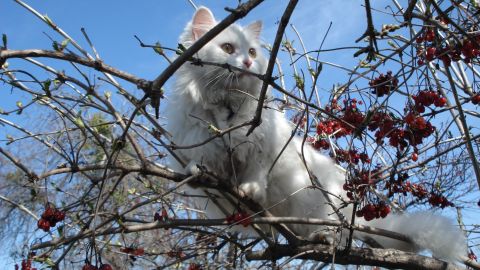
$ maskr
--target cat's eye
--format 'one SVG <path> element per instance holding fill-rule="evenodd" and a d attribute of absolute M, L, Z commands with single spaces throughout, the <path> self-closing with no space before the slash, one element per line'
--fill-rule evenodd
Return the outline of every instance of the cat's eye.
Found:
<path fill-rule="evenodd" d="M 235 50 L 232 44 L 228 43 L 225 43 L 221 45 L 221 47 L 223 50 L 224 51 L 229 54 L 235 53 L 234 52 Z"/>
<path fill-rule="evenodd" d="M 250 48 L 248 52 L 250 56 L 250 57 L 255 58 L 257 54 L 256 50 L 254 48 Z"/>

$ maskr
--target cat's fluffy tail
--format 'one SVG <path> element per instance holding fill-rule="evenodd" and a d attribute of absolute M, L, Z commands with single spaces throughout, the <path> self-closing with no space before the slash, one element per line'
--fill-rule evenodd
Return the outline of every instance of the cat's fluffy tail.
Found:
<path fill-rule="evenodd" d="M 434 257 L 440 258 L 449 261 L 458 261 L 467 254 L 466 238 L 463 233 L 450 219 L 427 212 L 419 212 L 410 214 L 391 214 L 383 219 L 379 219 L 368 222 L 364 221 L 359 223 L 370 226 L 384 229 L 400 233 L 409 237 L 414 242 L 412 244 L 380 236 L 376 236 L 363 234 L 358 235 L 359 238 L 372 238 L 381 245 L 386 248 L 393 248 L 408 251 L 418 252 L 426 249 L 430 251 Z"/>

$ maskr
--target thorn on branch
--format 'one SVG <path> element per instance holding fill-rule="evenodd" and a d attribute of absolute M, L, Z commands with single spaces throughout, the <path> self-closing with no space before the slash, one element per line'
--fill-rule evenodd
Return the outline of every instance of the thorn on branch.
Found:
<path fill-rule="evenodd" d="M 413 10 L 417 2 L 417 0 L 410 0 L 407 8 L 403 15 L 405 23 L 406 22 L 410 22 L 412 17 Z"/>
<path fill-rule="evenodd" d="M 204 65 L 201 59 L 197 58 L 192 58 L 191 60 L 191 64 L 197 66 L 203 67 Z"/>
<path fill-rule="evenodd" d="M 159 113 L 160 99 L 163 98 L 164 98 L 163 93 L 163 89 L 156 89 L 152 87 L 149 97 L 150 97 L 150 104 L 155 111 L 155 116 L 157 120 L 159 117 Z"/>
<path fill-rule="evenodd" d="M 376 39 L 376 35 L 379 33 L 374 29 L 373 21 L 371 11 L 370 1 L 369 0 L 365 0 L 365 6 L 367 18 L 367 28 L 363 35 L 354 42 L 358 42 L 367 37 L 369 38 L 369 46 L 365 48 L 365 50 L 362 49 L 356 53 L 355 54 L 354 56 L 357 56 L 365 52 L 369 53 L 368 54 L 366 60 L 369 62 L 375 59 L 376 52 L 378 52 L 378 47 Z"/>
<path fill-rule="evenodd" d="M 153 85 L 152 81 L 149 81 L 144 79 L 140 79 L 137 83 L 137 88 L 140 89 L 144 90 L 146 92 L 150 90 L 151 88 L 152 90 L 152 85 Z"/>
<path fill-rule="evenodd" d="M 103 62 L 102 61 L 97 59 L 97 60 L 94 61 L 94 69 L 98 71 L 101 71 L 102 69 Z"/>

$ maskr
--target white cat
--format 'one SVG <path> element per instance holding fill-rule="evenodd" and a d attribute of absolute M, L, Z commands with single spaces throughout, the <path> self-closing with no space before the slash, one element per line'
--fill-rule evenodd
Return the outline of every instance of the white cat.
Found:
<path fill-rule="evenodd" d="M 327 219 L 338 219 L 321 191 L 306 188 L 312 184 L 301 156 L 302 141 L 296 137 L 291 141 L 272 169 L 272 164 L 290 137 L 293 128 L 282 113 L 273 109 L 264 109 L 262 115 L 262 123 L 247 137 L 248 126 L 242 127 L 202 145 L 188 149 L 179 149 L 175 151 L 188 165 L 184 169 L 173 157 L 170 162 L 173 169 L 187 173 L 198 172 L 197 165 L 201 165 L 225 179 L 230 179 L 240 192 L 258 202 L 277 216 L 307 217 Z M 212 126 L 222 130 L 244 123 L 253 117 L 262 82 L 254 76 L 220 67 L 209 65 L 199 66 L 186 63 L 177 71 L 174 92 L 169 95 L 169 104 L 165 114 L 168 120 L 167 129 L 172 134 L 172 140 L 176 145 L 183 146 L 201 143 L 214 135 Z M 466 241 L 463 234 L 449 219 L 427 213 L 391 215 L 384 219 L 378 219 L 368 223 L 362 219 L 358 222 L 408 235 L 414 241 L 413 245 L 379 236 L 368 236 L 384 247 L 412 251 L 428 249 L 436 256 L 448 260 L 456 260 L 466 254 Z M 262 22 L 255 22 L 245 27 L 234 24 L 226 29 L 201 49 L 196 56 L 202 60 L 222 64 L 227 63 L 232 66 L 260 74 L 265 73 L 267 61 L 261 50 L 259 36 L 262 26 Z M 345 182 L 345 176 L 336 167 L 330 158 L 322 155 L 305 144 L 304 151 L 307 166 L 321 184 L 329 193 L 346 198 L 342 186 Z M 201 7 L 196 12 L 180 38 L 180 42 L 187 48 L 217 23 L 209 9 Z M 196 200 L 200 207 L 206 207 L 209 218 L 224 218 L 235 211 L 235 206 L 217 192 L 209 190 L 216 198 L 218 207 L 208 198 Z M 311 225 L 292 225 L 292 230 L 300 235 L 307 236 L 319 227 Z M 189 193 L 206 196 L 202 189 L 191 189 Z M 351 217 L 351 207 L 341 209 L 345 217 Z M 365 239 L 366 235 L 357 232 L 356 238 Z M 333 196 L 329 199 L 339 206 L 339 201 Z"/>

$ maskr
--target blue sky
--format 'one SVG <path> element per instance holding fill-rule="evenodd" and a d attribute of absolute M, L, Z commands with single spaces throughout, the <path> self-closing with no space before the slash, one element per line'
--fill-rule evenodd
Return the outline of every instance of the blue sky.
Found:
<path fill-rule="evenodd" d="M 176 47 L 178 37 L 195 10 L 187 0 L 155 0 L 133 1 L 120 0 L 114 1 L 83 0 L 79 1 L 51 0 L 37 1 L 27 0 L 29 4 L 42 14 L 46 14 L 61 28 L 68 33 L 85 48 L 89 48 L 79 28 L 84 27 L 103 60 L 108 64 L 146 79 L 153 79 L 161 73 L 166 64 L 164 60 L 149 49 L 141 48 L 133 36 L 138 35 L 146 45 L 158 42 L 167 47 Z M 332 27 L 323 48 L 330 48 L 355 45 L 354 41 L 365 31 L 365 12 L 362 6 L 364 0 L 302 0 L 293 14 L 291 21 L 300 32 L 308 50 L 317 49 L 331 21 Z M 52 48 L 52 43 L 43 31 L 59 42 L 63 39 L 32 14 L 12 0 L 1 0 L 0 5 L 0 34 L 5 33 L 8 37 L 8 44 L 10 49 Z M 239 23 L 244 24 L 260 19 L 264 22 L 263 40 L 267 43 L 272 43 L 277 29 L 277 23 L 288 1 L 284 0 L 267 0 Z M 348 77 L 345 72 L 325 66 L 319 81 L 319 89 L 330 89 L 334 83 L 346 81 Z M 224 7 L 236 7 L 238 0 L 193 0 L 198 5 L 204 5 L 211 9 L 218 20 L 228 15 Z M 7 110 L 15 108 L 15 102 L 26 98 L 15 91 L 11 94 L 9 86 L 0 85 L 0 108 Z M 323 53 L 320 59 L 353 67 L 358 60 L 352 57 L 354 51 L 350 50 L 343 53 Z M 391 19 L 376 13 L 375 27 L 380 28 L 382 23 L 392 23 Z M 23 67 L 22 61 L 12 60 L 12 66 Z M 386 5 L 386 1 L 371 1 L 379 4 Z M 287 33 L 291 37 L 295 37 L 290 28 Z M 4 139 L 4 132 L 0 131 L 0 139 Z M 14 121 L 16 116 L 12 115 L 8 119 Z M 385 6 L 378 6 L 382 11 Z M 133 90 L 134 86 L 128 86 Z"/>
<path fill-rule="evenodd" d="M 51 0 L 47 1 L 27 1 L 42 14 L 46 14 L 58 25 L 86 48 L 88 48 L 80 31 L 81 26 L 85 28 L 101 56 L 106 63 L 148 79 L 153 78 L 160 73 L 164 65 L 164 61 L 148 49 L 140 48 L 133 35 L 139 36 L 145 43 L 152 44 L 158 41 L 164 46 L 176 47 L 178 36 L 192 15 L 194 10 L 187 0 L 165 1 L 138 1 L 134 3 L 130 1 L 94 1 L 90 0 L 74 1 Z M 301 2 L 295 11 L 291 22 L 299 29 L 308 48 L 313 49 L 317 48 L 330 22 L 334 23 L 327 41 L 326 47 L 331 47 L 349 44 L 363 32 L 364 12 L 360 5 L 363 1 L 356 0 L 328 1 L 309 0 Z M 0 18 L 0 32 L 7 34 L 10 49 L 44 48 L 51 49 L 51 41 L 43 32 L 48 33 L 52 38 L 62 41 L 61 37 L 52 32 L 46 24 L 42 23 L 34 16 L 12 0 L 0 2 L 0 10 L 5 11 Z M 239 23 L 245 24 L 260 19 L 264 21 L 263 39 L 268 43 L 272 43 L 276 32 L 276 23 L 280 17 L 288 1 L 266 1 Z M 229 14 L 223 8 L 227 6 L 235 7 L 238 1 L 195 0 L 195 4 L 210 7 L 218 20 Z M 334 58 L 338 61 L 338 55 Z M 0 108 L 4 105 L 0 102 Z M 350 58 L 351 54 L 345 57 Z"/>
<path fill-rule="evenodd" d="M 164 46 L 176 48 L 179 35 L 193 14 L 194 9 L 187 0 L 102 1 L 94 0 L 68 1 L 62 0 L 32 1 L 25 1 L 41 14 L 46 14 L 61 28 L 85 48 L 89 48 L 80 30 L 84 27 L 103 60 L 108 64 L 146 79 L 154 79 L 166 66 L 165 61 L 150 49 L 141 48 L 133 36 L 137 34 L 146 44 L 153 44 L 158 41 Z M 333 47 L 351 44 L 364 30 L 364 11 L 360 4 L 364 1 L 356 0 L 302 0 L 293 14 L 291 21 L 301 33 L 307 48 L 317 49 L 330 23 L 334 23 L 325 47 Z M 64 40 L 32 14 L 12 0 L 1 0 L 0 5 L 0 33 L 8 36 L 8 49 L 52 49 L 52 43 L 46 34 L 58 41 Z M 288 1 L 270 0 L 263 3 L 239 23 L 244 24 L 261 19 L 264 23 L 263 39 L 267 43 L 273 43 L 277 27 L 277 23 Z M 31 97 L 23 95 L 17 91 L 11 92 L 9 86 L 0 84 L 0 108 L 6 111 L 14 109 L 16 101 L 22 101 L 25 105 Z M 228 15 L 224 7 L 236 7 L 238 0 L 193 0 L 198 5 L 204 5 L 211 9 L 218 21 Z M 26 121 L 25 125 L 35 121 L 35 113 L 25 112 L 20 117 L 14 114 L 4 117 L 11 121 Z M 0 262 L 9 269 L 13 269 L 13 262 L 8 253 L 1 253 Z M 326 59 L 338 62 L 343 58 L 345 63 L 349 62 L 353 52 L 343 56 L 325 55 Z M 20 60 L 10 60 L 10 67 L 32 69 L 31 65 L 26 64 Z M 341 81 L 342 77 L 329 76 L 324 78 L 324 87 L 329 89 L 335 80 Z M 69 69 L 68 65 L 63 65 L 56 61 L 41 59 L 45 63 Z M 0 128 L 0 139 L 4 140 L 7 129 Z M 40 72 L 42 79 L 49 76 L 44 72 Z M 134 86 L 127 85 L 132 91 L 136 91 Z M 294 37 L 290 28 L 289 36 Z M 2 146 L 6 143 L 1 141 Z"/>
<path fill-rule="evenodd" d="M 178 37 L 193 14 L 194 9 L 188 0 L 162 1 L 147 0 L 143 1 L 96 1 L 92 0 L 72 1 L 57 0 L 41 1 L 25 1 L 41 14 L 45 14 L 88 51 L 89 47 L 80 30 L 84 27 L 104 62 L 108 64 L 148 80 L 154 79 L 166 66 L 166 61 L 148 48 L 141 48 L 133 35 L 140 37 L 145 44 L 153 44 L 158 41 L 164 46 L 176 48 Z M 364 10 L 361 0 L 301 0 L 290 21 L 299 31 L 308 50 L 317 50 L 331 21 L 332 27 L 323 48 L 329 48 L 352 45 L 365 29 Z M 0 33 L 8 35 L 8 45 L 10 49 L 52 49 L 52 42 L 46 34 L 57 41 L 63 41 L 62 37 L 13 0 L 0 1 Z M 268 44 L 273 43 L 278 23 L 288 1 L 270 1 L 262 3 L 239 23 L 245 25 L 256 20 L 264 20 L 263 40 Z M 348 76 L 345 72 L 326 66 L 319 80 L 319 88 L 329 91 L 335 83 L 344 82 Z M 239 0 L 192 0 L 198 5 L 210 7 L 218 21 L 229 14 L 223 8 L 237 6 Z M 11 94 L 9 86 L 0 86 L 1 93 L 0 108 L 8 111 L 16 108 L 15 103 L 20 100 L 25 105 L 31 98 L 15 91 Z M 320 59 L 352 67 L 357 61 L 352 58 L 354 51 L 350 50 L 344 54 L 332 53 L 323 53 Z M 10 67 L 25 68 L 32 71 L 32 66 L 21 60 L 9 60 Z M 69 70 L 71 66 L 55 60 L 41 59 L 43 63 Z M 293 30 L 288 27 L 287 32 L 290 38 L 295 38 Z M 13 121 L 17 120 L 17 115 L 10 115 L 9 119 Z M 128 85 L 132 92 L 139 91 L 134 86 Z M 295 85 L 290 78 L 286 78 L 290 86 Z M 280 58 L 285 62 L 289 62 L 289 58 Z M 45 72 L 38 74 L 45 78 Z M 0 138 L 5 136 L 0 130 Z M 301 48 L 297 41 L 295 46 Z"/>

